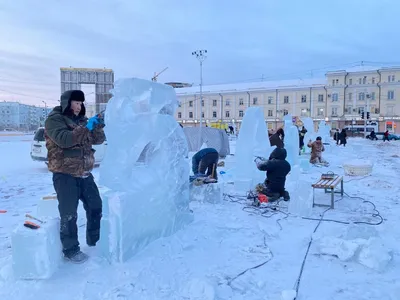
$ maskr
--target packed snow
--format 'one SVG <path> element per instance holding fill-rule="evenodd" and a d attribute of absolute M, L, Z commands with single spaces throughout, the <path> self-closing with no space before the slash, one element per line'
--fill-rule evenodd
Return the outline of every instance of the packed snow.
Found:
<path fill-rule="evenodd" d="M 299 174 L 288 180 L 287 187 L 294 201 L 301 201 L 305 204 L 288 210 L 289 203 L 270 203 L 271 209 L 250 207 L 250 201 L 234 187 L 232 171 L 236 165 L 235 156 L 226 156 L 226 167 L 217 170 L 227 172 L 218 176 L 225 195 L 222 202 L 208 201 L 193 197 L 190 205 L 195 221 L 173 235 L 155 240 L 124 263 L 110 263 L 102 254 L 100 247 L 89 248 L 82 242 L 82 250 L 90 255 L 89 261 L 82 265 L 73 265 L 62 261 L 49 279 L 21 280 L 13 267 L 12 235 L 24 222 L 26 213 L 34 215 L 42 197 L 53 193 L 51 176 L 44 163 L 31 161 L 29 154 L 32 135 L 0 137 L 0 210 L 7 211 L 0 214 L 0 299 L 20 300 L 55 299 L 59 300 L 88 299 L 222 299 L 296 299 L 318 300 L 322 299 L 361 300 L 398 300 L 400 295 L 399 250 L 400 231 L 398 230 L 400 210 L 399 199 L 399 142 L 381 142 L 350 138 L 346 147 L 333 145 L 323 155 L 330 163 L 330 167 L 312 167 L 303 163 L 306 153 L 300 157 L 300 167 L 292 169 Z M 309 209 L 310 185 L 328 170 L 344 175 L 343 164 L 356 159 L 373 161 L 373 169 L 370 176 L 343 176 L 346 195 L 342 198 L 337 194 L 334 211 L 316 207 Z M 33 238 L 26 242 L 24 256 L 49 255 L 40 250 L 47 245 L 38 245 Z M 85 241 L 85 216 L 81 206 L 79 211 L 80 241 Z M 329 196 L 319 189 L 314 192 L 319 202 L 329 203 Z M 93 172 L 97 182 L 99 178 L 99 168 Z M 235 153 L 235 141 L 231 141 L 231 152 Z M 301 200 L 294 199 L 296 192 Z M 287 214 L 293 210 L 299 214 Z M 296 284 L 300 275 L 300 285 Z M 319 222 L 322 214 L 324 221 Z"/>

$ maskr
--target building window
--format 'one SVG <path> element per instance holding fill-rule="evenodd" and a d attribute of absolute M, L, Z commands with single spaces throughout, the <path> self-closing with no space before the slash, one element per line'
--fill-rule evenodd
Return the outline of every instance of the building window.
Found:
<path fill-rule="evenodd" d="M 323 102 L 324 100 L 324 95 L 323 94 L 319 94 L 318 97 L 318 102 Z"/>
<path fill-rule="evenodd" d="M 273 115 L 273 110 L 268 110 L 268 117 L 272 117 Z"/>
<path fill-rule="evenodd" d="M 230 106 L 230 100 L 229 99 L 225 101 L 225 106 Z"/>
<path fill-rule="evenodd" d="M 288 110 L 286 109 L 283 110 L 283 114 L 284 116 L 288 115 Z"/>
<path fill-rule="evenodd" d="M 258 98 L 257 97 L 253 97 L 253 105 L 257 105 L 258 103 Z"/>
<path fill-rule="evenodd" d="M 351 79 L 349 79 L 349 85 L 352 85 L 353 84 L 353 80 Z"/>
<path fill-rule="evenodd" d="M 358 114 L 360 114 L 364 112 L 364 106 L 359 106 L 358 108 L 357 106 Z"/>
<path fill-rule="evenodd" d="M 213 115 L 212 113 L 213 118 L 217 118 L 217 112 L 215 111 L 213 111 Z"/>
<path fill-rule="evenodd" d="M 352 100 L 353 96 L 352 98 L 353 94 L 351 93 L 348 94 L 349 100 Z"/>
<path fill-rule="evenodd" d="M 361 101 L 365 100 L 365 93 L 361 92 L 358 94 L 358 100 Z"/>
<path fill-rule="evenodd" d="M 324 109 L 322 108 L 318 108 L 317 111 L 317 115 L 319 116 L 323 116 L 324 114 Z"/>
<path fill-rule="evenodd" d="M 338 93 L 333 93 L 332 96 L 332 101 L 338 101 Z"/>
<path fill-rule="evenodd" d="M 273 104 L 273 97 L 272 96 L 268 96 L 268 104 Z"/>
<path fill-rule="evenodd" d="M 189 101 L 189 107 L 193 107 L 193 101 Z"/>
<path fill-rule="evenodd" d="M 205 117 L 204 112 L 201 112 L 201 115 L 203 119 Z"/>
<path fill-rule="evenodd" d="M 230 112 L 229 111 L 225 111 L 225 117 L 228 118 L 230 117 Z"/>
<path fill-rule="evenodd" d="M 178 103 L 178 107 L 181 107 L 182 103 L 179 101 Z"/>
<path fill-rule="evenodd" d="M 389 75 L 388 78 L 388 82 L 394 82 L 395 80 L 395 75 Z"/>
<path fill-rule="evenodd" d="M 289 102 L 289 96 L 284 96 L 284 104 L 288 104 Z"/>
<path fill-rule="evenodd" d="M 388 106 L 386 107 L 387 115 L 388 116 L 393 116 L 394 114 L 394 106 Z"/>
<path fill-rule="evenodd" d="M 213 99 L 213 105 L 214 107 L 217 106 L 217 100 L 215 99 Z"/>
<path fill-rule="evenodd" d="M 362 84 L 362 78 L 359 78 L 359 84 Z"/>
<path fill-rule="evenodd" d="M 347 114 L 352 114 L 352 106 L 347 106 L 347 109 L 346 107 L 345 111 Z"/>
<path fill-rule="evenodd" d="M 301 109 L 301 116 L 307 116 L 308 115 L 307 112 L 308 112 L 307 109 Z"/>
<path fill-rule="evenodd" d="M 189 118 L 193 118 L 193 112 L 189 112 Z"/>
<path fill-rule="evenodd" d="M 332 107 L 332 116 L 337 116 L 338 114 L 338 108 L 336 107 Z"/>
<path fill-rule="evenodd" d="M 387 99 L 389 100 L 393 100 L 394 98 L 394 91 L 388 91 L 388 94 Z"/>
<path fill-rule="evenodd" d="M 178 112 L 178 117 L 179 119 L 182 118 L 182 113 L 180 112 Z"/>
<path fill-rule="evenodd" d="M 332 82 L 332 86 L 335 86 L 335 79 L 333 79 Z"/>
<path fill-rule="evenodd" d="M 239 117 L 243 117 L 244 116 L 244 112 L 245 111 L 241 110 L 239 112 Z"/>
<path fill-rule="evenodd" d="M 372 79 L 372 84 L 375 84 L 375 77 L 372 77 L 371 81 Z"/>
<path fill-rule="evenodd" d="M 307 95 L 302 95 L 301 98 L 301 103 L 306 103 L 307 99 Z"/>
<path fill-rule="evenodd" d="M 363 78 L 363 84 L 366 84 L 367 77 L 365 75 Z"/>
<path fill-rule="evenodd" d="M 370 97 L 371 100 L 375 100 L 375 92 L 371 92 Z"/>
<path fill-rule="evenodd" d="M 375 114 L 376 111 L 376 107 L 375 106 L 371 106 L 370 109 L 370 113 Z"/>
<path fill-rule="evenodd" d="M 201 100 L 201 106 L 204 107 L 204 100 Z"/>
<path fill-rule="evenodd" d="M 244 102 L 243 98 L 239 98 L 239 105 L 244 105 Z"/>

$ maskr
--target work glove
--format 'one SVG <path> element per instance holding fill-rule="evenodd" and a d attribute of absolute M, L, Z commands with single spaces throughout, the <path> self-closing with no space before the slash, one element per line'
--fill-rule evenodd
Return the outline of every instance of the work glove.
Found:
<path fill-rule="evenodd" d="M 86 126 L 91 132 L 95 127 L 96 125 L 100 124 L 100 120 L 99 120 L 98 116 L 94 116 L 89 119 L 87 124 Z"/>

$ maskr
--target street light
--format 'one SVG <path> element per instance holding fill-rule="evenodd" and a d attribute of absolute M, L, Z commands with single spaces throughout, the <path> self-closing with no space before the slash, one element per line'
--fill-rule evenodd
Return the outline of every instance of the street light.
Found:
<path fill-rule="evenodd" d="M 41 101 L 45 104 L 45 117 L 47 120 L 47 103 L 45 101 Z"/>
<path fill-rule="evenodd" d="M 202 69 L 203 63 L 207 57 L 206 54 L 207 54 L 207 50 L 197 50 L 191 53 L 193 54 L 191 55 L 196 56 L 200 63 L 200 128 L 199 143 L 199 147 L 201 147 L 202 135 L 202 122 L 203 124 L 202 109 L 203 100 L 202 93 L 203 82 Z"/>

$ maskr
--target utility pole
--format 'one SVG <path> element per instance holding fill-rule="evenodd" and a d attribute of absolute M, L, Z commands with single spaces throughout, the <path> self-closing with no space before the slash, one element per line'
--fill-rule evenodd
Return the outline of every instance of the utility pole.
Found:
<path fill-rule="evenodd" d="M 366 137 L 367 133 L 366 126 L 367 128 L 367 123 L 369 112 L 368 114 L 369 110 L 369 103 L 370 95 L 368 92 L 365 96 L 366 98 L 366 102 L 364 112 L 364 137 Z"/>
<path fill-rule="evenodd" d="M 202 95 L 203 91 L 203 76 L 202 69 L 203 63 L 206 59 L 207 58 L 206 53 L 207 55 L 207 50 L 197 50 L 193 52 L 192 51 L 192 55 L 196 57 L 199 60 L 200 64 L 200 126 L 199 143 L 199 147 L 201 147 L 202 137 L 202 127 L 203 123 L 202 110 L 203 99 Z"/>

